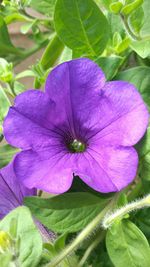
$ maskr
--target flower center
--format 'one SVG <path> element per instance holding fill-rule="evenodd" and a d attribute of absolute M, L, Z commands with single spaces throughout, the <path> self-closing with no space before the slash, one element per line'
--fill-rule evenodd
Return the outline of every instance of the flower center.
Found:
<path fill-rule="evenodd" d="M 76 139 L 74 139 L 69 145 L 69 150 L 74 153 L 77 152 L 84 152 L 86 148 L 86 145 L 80 141 Z"/>

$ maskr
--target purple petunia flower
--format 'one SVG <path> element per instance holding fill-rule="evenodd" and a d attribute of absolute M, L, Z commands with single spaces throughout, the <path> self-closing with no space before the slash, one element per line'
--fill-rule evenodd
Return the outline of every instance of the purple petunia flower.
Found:
<path fill-rule="evenodd" d="M 135 178 L 138 162 L 137 152 L 132 146 L 136 144 L 145 133 L 148 123 L 148 111 L 140 95 L 133 85 L 123 81 L 118 81 L 106 82 L 104 74 L 100 68 L 94 63 L 88 59 L 76 59 L 62 64 L 55 68 L 49 75 L 47 79 L 45 93 L 37 90 L 30 90 L 21 94 L 16 97 L 15 104 L 9 111 L 4 123 L 4 133 L 7 141 L 12 145 L 20 148 L 24 150 L 17 155 L 14 163 L 17 177 L 29 188 L 35 187 L 53 193 L 63 193 L 69 189 L 73 180 L 73 174 L 79 176 L 87 184 L 94 189 L 101 192 L 106 192 L 119 191 L 130 183 Z"/>
<path fill-rule="evenodd" d="M 35 195 L 36 191 L 35 189 L 28 189 L 22 184 L 18 183 L 18 181 L 15 175 L 13 167 L 13 162 L 11 163 L 2 169 L 0 171 L 0 219 L 1 219 L 8 213 L 12 210 L 19 206 L 23 204 L 23 200 L 25 196 L 30 196 Z"/>

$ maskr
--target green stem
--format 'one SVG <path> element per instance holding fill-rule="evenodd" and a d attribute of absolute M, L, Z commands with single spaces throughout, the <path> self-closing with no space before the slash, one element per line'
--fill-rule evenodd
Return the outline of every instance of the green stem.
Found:
<path fill-rule="evenodd" d="M 102 220 L 105 215 L 113 206 L 116 201 L 116 195 L 118 198 L 117 193 L 114 198 L 112 200 L 97 216 L 81 231 L 74 240 L 71 244 L 70 244 L 53 259 L 47 267 L 53 267 L 58 266 L 58 265 L 65 257 L 71 253 L 79 246 L 80 246 L 81 242 L 82 242 L 98 227 L 99 227 Z"/>
<path fill-rule="evenodd" d="M 138 36 L 136 35 L 135 35 L 134 31 L 133 33 L 128 24 L 127 18 L 122 14 L 120 14 L 121 19 L 124 25 L 125 29 L 127 33 L 132 39 L 138 41 L 142 39 Z"/>
<path fill-rule="evenodd" d="M 105 233 L 103 230 L 96 238 L 88 248 L 82 258 L 79 263 L 79 267 L 82 267 L 88 258 L 91 253 L 98 245 L 104 238 L 105 237 Z"/>

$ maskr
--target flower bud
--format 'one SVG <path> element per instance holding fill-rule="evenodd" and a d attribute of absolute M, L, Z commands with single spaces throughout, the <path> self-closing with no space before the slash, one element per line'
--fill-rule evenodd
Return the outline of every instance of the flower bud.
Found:
<path fill-rule="evenodd" d="M 8 233 L 3 231 L 0 231 L 0 252 L 4 252 L 8 249 L 9 249 L 11 243 L 11 239 Z"/>
<path fill-rule="evenodd" d="M 5 59 L 1 58 L 0 59 L 0 81 L 6 82 L 10 82 L 12 80 L 13 76 L 12 70 L 13 66 L 12 63 L 8 63 Z"/>

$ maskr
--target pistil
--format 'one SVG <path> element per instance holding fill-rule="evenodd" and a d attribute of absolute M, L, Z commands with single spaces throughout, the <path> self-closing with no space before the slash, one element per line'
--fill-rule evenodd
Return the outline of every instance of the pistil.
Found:
<path fill-rule="evenodd" d="M 86 145 L 82 142 L 76 139 L 75 139 L 69 144 L 69 148 L 72 153 L 80 152 L 84 152 L 86 148 Z"/>

